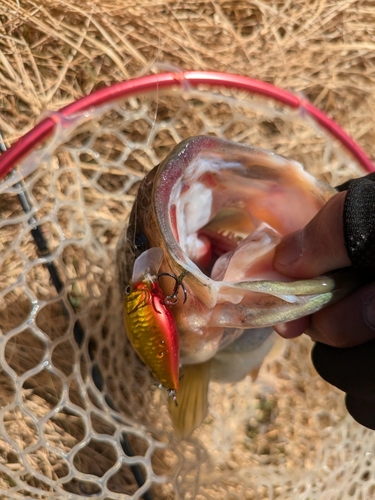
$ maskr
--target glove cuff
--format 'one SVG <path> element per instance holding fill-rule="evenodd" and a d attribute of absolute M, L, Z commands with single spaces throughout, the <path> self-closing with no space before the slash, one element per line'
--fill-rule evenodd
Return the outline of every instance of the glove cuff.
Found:
<path fill-rule="evenodd" d="M 345 198 L 343 220 L 344 218 L 344 237 L 346 249 L 353 266 L 357 268 L 375 268 L 375 173 L 364 177 L 356 179 L 344 184 L 338 188 L 340 191 L 347 189 L 347 194 Z"/>

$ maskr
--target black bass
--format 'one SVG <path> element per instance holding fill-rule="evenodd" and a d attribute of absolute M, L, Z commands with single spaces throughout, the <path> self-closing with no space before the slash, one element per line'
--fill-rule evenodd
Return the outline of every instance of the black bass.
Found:
<path fill-rule="evenodd" d="M 347 270 L 308 280 L 292 281 L 276 272 L 272 265 L 275 248 L 283 236 L 305 226 L 336 191 L 304 171 L 301 164 L 269 151 L 212 137 L 198 136 L 180 143 L 163 162 L 149 173 L 141 183 L 124 237 L 119 242 L 117 257 L 120 285 L 124 295 L 125 323 L 134 347 L 158 380 L 174 380 L 174 387 L 167 387 L 178 406 L 171 401 L 170 412 L 176 432 L 182 437 L 188 436 L 206 415 L 209 379 L 223 382 L 236 382 L 251 372 L 254 378 L 274 341 L 273 325 L 311 314 L 359 286 L 355 279 L 349 279 Z M 151 291 L 140 302 L 142 309 L 136 309 L 136 315 L 151 322 L 138 330 L 138 320 L 130 321 L 126 311 L 134 309 L 128 298 L 140 288 L 150 290 L 157 283 L 159 287 L 157 308 Z M 157 356 L 152 357 L 156 337 L 158 343 L 165 342 L 174 347 L 173 351 L 164 351 L 166 362 L 161 366 Z M 167 324 L 166 329 L 158 324 Z"/>

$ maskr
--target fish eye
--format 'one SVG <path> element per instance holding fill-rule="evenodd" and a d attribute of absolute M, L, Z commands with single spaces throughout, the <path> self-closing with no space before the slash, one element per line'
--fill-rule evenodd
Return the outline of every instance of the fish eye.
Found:
<path fill-rule="evenodd" d="M 131 287 L 132 286 L 128 285 L 127 286 L 125 289 L 125 295 L 129 295 L 131 291 Z"/>

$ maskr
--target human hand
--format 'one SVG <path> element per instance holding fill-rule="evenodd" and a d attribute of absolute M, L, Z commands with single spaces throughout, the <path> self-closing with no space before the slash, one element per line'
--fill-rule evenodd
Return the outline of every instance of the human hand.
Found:
<path fill-rule="evenodd" d="M 346 191 L 334 196 L 310 222 L 304 229 L 286 236 L 276 249 L 274 264 L 275 269 L 285 275 L 298 279 L 315 277 L 330 271 L 351 265 L 344 241 L 343 214 Z M 338 347 L 347 347 L 361 344 L 375 337 L 375 280 L 341 300 L 321 310 L 309 317 L 275 326 L 275 330 L 282 336 L 288 338 L 293 338 L 305 332 L 315 341 Z"/>
<path fill-rule="evenodd" d="M 357 421 L 375 430 L 375 249 L 375 174 L 370 174 L 362 185 L 366 184 L 365 193 L 356 187 L 350 188 L 351 198 L 345 202 L 347 191 L 339 193 L 332 198 L 304 229 L 285 237 L 276 249 L 274 267 L 282 274 L 298 279 L 315 277 L 330 271 L 355 264 L 369 278 L 369 282 L 350 295 L 308 317 L 275 326 L 275 330 L 284 338 L 293 338 L 305 332 L 317 343 L 314 347 L 312 355 L 314 365 L 323 378 L 347 393 L 346 402 L 348 410 Z M 353 240 L 365 240 L 365 249 L 359 249 L 350 243 Z M 360 230 L 352 232 L 353 220 L 356 225 L 360 221 Z"/>

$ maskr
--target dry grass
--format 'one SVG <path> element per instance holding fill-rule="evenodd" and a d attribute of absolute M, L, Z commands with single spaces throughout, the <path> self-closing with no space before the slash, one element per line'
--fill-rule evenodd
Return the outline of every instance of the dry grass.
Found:
<path fill-rule="evenodd" d="M 371 156 L 375 156 L 373 117 L 375 110 L 375 7 L 372 2 L 323 0 L 277 1 L 214 1 L 116 0 L 110 1 L 0 0 L 0 126 L 9 145 L 31 128 L 49 110 L 55 110 L 99 88 L 154 71 L 193 69 L 219 70 L 251 76 L 302 93 L 341 124 Z M 110 438 L 119 429 L 100 414 L 104 407 L 99 395 L 89 391 L 85 400 L 81 384 L 71 376 L 76 366 L 84 381 L 92 361 L 84 350 L 89 348 L 93 359 L 101 362 L 109 391 L 127 418 L 150 425 L 160 417 L 152 432 L 162 441 L 170 438 L 165 407 L 158 404 L 159 393 L 149 391 L 149 377 L 129 353 L 124 361 L 137 369 L 129 374 L 114 353 L 113 339 L 106 336 L 112 316 L 103 310 L 115 302 L 108 287 L 109 272 L 101 270 L 98 258 L 93 269 L 86 265 L 92 257 L 81 248 L 67 244 L 58 265 L 64 280 L 70 280 L 69 301 L 81 315 L 82 326 L 88 338 L 80 350 L 67 335 L 69 319 L 63 311 L 67 304 L 55 296 L 43 265 L 33 267 L 28 274 L 27 285 L 39 300 L 54 299 L 37 313 L 36 324 L 49 338 L 37 337 L 25 328 L 6 343 L 4 358 L 17 379 L 37 366 L 49 347 L 56 372 L 45 370 L 27 377 L 17 388 L 8 373 L 1 371 L 1 406 L 11 405 L 15 394 L 20 394 L 23 410 L 18 403 L 2 416 L 6 433 L 20 449 L 35 446 L 29 454 L 30 465 L 41 476 L 32 476 L 5 438 L 0 440 L 1 489 L 8 490 L 15 484 L 10 471 L 26 486 L 54 494 L 53 483 L 66 475 L 69 469 L 64 454 L 82 441 L 85 432 L 84 413 L 89 410 L 92 429 L 105 440 L 101 442 L 91 440 L 74 456 L 76 470 L 101 477 L 117 460 Z M 305 473 L 315 487 L 328 471 L 318 468 L 322 455 L 325 466 L 339 469 L 339 458 L 324 451 L 324 440 L 342 443 L 341 462 L 358 458 L 339 426 L 345 415 L 341 395 L 319 379 L 308 362 L 308 343 L 292 344 L 283 359 L 264 369 L 260 384 L 251 390 L 247 380 L 235 387 L 214 386 L 211 397 L 212 415 L 190 443 L 176 446 L 176 453 L 186 454 L 181 474 L 188 480 L 180 487 L 181 496 L 189 497 L 188 488 L 202 484 L 199 498 L 245 498 L 257 500 L 272 498 L 324 498 L 302 491 L 301 478 Z M 86 152 L 81 158 L 81 178 L 74 171 L 74 159 L 63 149 L 55 151 L 58 161 L 68 167 L 58 181 L 62 209 L 55 220 L 43 226 L 52 251 L 60 244 L 57 223 L 69 237 L 79 238 L 83 217 L 90 216 L 94 234 L 101 245 L 114 248 L 119 231 L 118 222 L 126 219 L 136 182 L 121 200 L 104 200 L 100 190 L 82 190 L 90 211 L 88 215 L 72 208 L 65 201 L 79 200 L 78 182 L 87 187 L 100 168 Z M 172 147 L 175 139 L 162 130 L 155 138 L 152 158 L 140 149 L 132 152 L 124 168 L 102 171 L 95 185 L 109 193 L 126 184 L 129 175 L 137 178 Z M 17 286 L 0 305 L 0 327 L 4 336 L 24 322 L 31 310 L 30 298 Z M 37 259 L 30 233 L 21 234 L 22 222 L 1 229 L 0 252 L 5 254 L 17 237 L 25 259 Z M 50 174 L 36 178 L 32 194 L 41 207 L 39 217 L 49 213 L 55 201 L 49 192 Z M 10 254 L 0 270 L 0 291 L 20 276 L 23 264 L 19 254 Z M 109 488 L 115 493 L 134 493 L 136 487 L 127 464 L 110 477 Z M 160 475 L 172 471 L 179 459 L 172 451 L 155 450 L 150 459 Z M 22 215 L 15 195 L 7 194 L 0 197 L 1 220 Z M 114 162 L 123 145 L 110 136 L 101 136 L 93 149 L 115 155 L 106 159 Z M 310 149 L 314 164 L 316 143 L 298 144 L 299 135 L 287 144 L 276 143 L 281 152 L 293 150 L 297 158 Z M 73 479 L 65 484 L 65 490 L 82 496 L 99 491 L 92 478 L 83 483 Z M 146 142 L 152 126 L 141 119 L 131 130 L 122 130 L 136 142 Z M 172 98 L 157 104 L 158 123 L 175 112 Z M 195 439 L 200 437 L 218 468 L 196 469 L 196 464 L 210 461 Z M 142 458 L 147 452 L 148 442 L 133 434 L 132 446 Z M 226 121 L 225 108 L 205 109 L 202 116 Z M 155 486 L 156 498 L 174 498 L 172 485 Z M 61 405 L 54 412 L 66 389 L 77 413 L 71 414 Z M 197 121 L 180 127 L 181 136 L 194 135 L 201 127 Z M 117 382 L 126 376 L 137 383 L 138 393 Z M 271 489 L 268 477 L 278 477 L 279 471 L 286 477 Z M 43 433 L 54 450 L 36 444 Z M 232 132 L 234 137 L 243 133 L 241 123 L 236 123 Z M 139 411 L 151 401 L 153 405 L 147 416 Z M 100 330 L 101 345 L 94 340 L 93 329 Z M 103 118 L 115 127 L 116 114 Z M 149 118 L 155 120 L 155 108 L 150 107 Z M 29 498 L 42 498 L 28 489 Z M 259 132 L 266 141 L 269 129 Z M 64 388 L 56 373 L 65 376 Z M 69 145 L 84 141 L 79 135 Z M 102 228 L 101 219 L 106 221 L 108 231 Z"/>
<path fill-rule="evenodd" d="M 371 155 L 375 144 L 370 118 L 374 111 L 374 59 L 375 9 L 371 2 L 323 0 L 277 1 L 153 1 L 131 2 L 127 0 L 104 1 L 29 1 L 1 0 L 0 5 L 0 99 L 2 111 L 0 125 L 10 143 L 30 129 L 41 114 L 51 109 L 58 109 L 73 100 L 114 82 L 148 73 L 153 69 L 169 69 L 174 66 L 183 69 L 213 69 L 248 75 L 303 93 L 313 102 L 340 122 Z"/>

